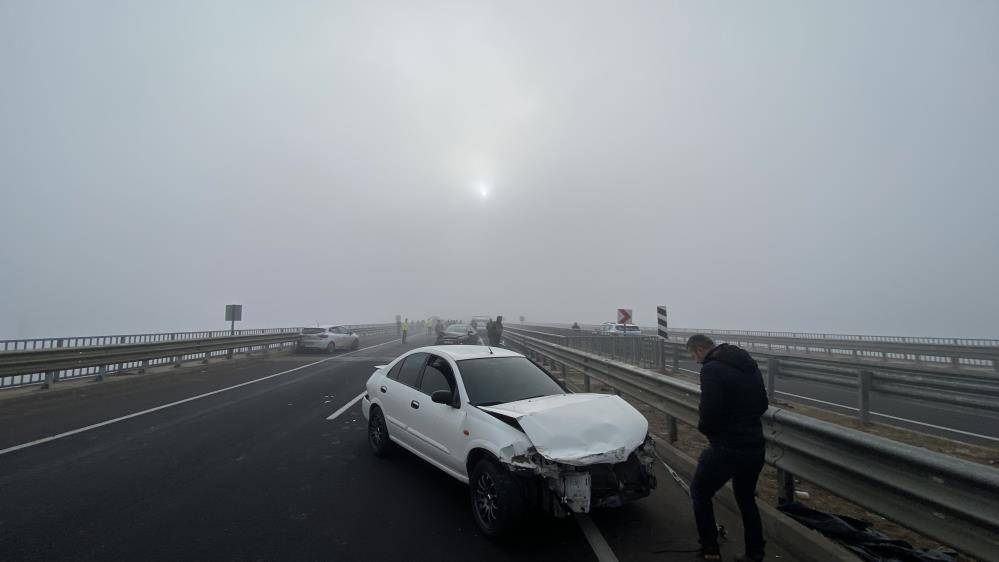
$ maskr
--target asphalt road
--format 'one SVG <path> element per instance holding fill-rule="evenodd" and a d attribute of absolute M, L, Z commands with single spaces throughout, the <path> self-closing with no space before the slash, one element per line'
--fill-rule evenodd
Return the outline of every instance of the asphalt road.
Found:
<path fill-rule="evenodd" d="M 406 346 L 391 337 L 365 338 L 359 351 L 333 355 L 273 355 L 94 383 L 75 383 L 60 390 L 0 398 L 0 560 L 640 560 L 695 560 L 693 553 L 660 553 L 697 547 L 688 500 L 661 470 L 659 488 L 651 498 L 624 508 L 597 512 L 581 520 L 538 517 L 511 541 L 493 542 L 479 535 L 470 515 L 467 487 L 403 451 L 380 460 L 369 453 L 364 419 L 357 404 L 345 408 L 362 390 L 375 365 L 385 363 L 407 349 L 430 343 L 426 336 L 413 336 Z M 732 556 L 740 553 L 738 531 L 723 548 Z M 720 519 L 730 529 L 740 528 L 730 513 L 720 511 Z M 783 554 L 772 540 L 773 554 Z"/>
<path fill-rule="evenodd" d="M 872 420 L 966 443 L 992 447 L 999 446 L 999 416 L 949 405 L 897 398 L 871 392 L 871 402 Z M 778 396 L 791 402 L 797 402 L 841 413 L 855 415 L 858 399 L 856 391 L 833 385 L 778 377 L 776 389 Z M 679 367 L 688 374 L 695 375 L 699 372 L 699 366 L 690 359 L 680 360 Z M 572 333 L 564 329 L 526 326 L 528 329 L 559 334 Z"/>

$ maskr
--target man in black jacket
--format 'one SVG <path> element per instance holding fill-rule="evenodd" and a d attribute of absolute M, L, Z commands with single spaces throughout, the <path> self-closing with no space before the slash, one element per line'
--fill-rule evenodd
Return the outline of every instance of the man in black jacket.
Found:
<path fill-rule="evenodd" d="M 703 559 L 720 560 L 715 517 L 712 504 L 712 497 L 728 480 L 732 480 L 734 495 L 742 516 L 746 554 L 741 560 L 755 561 L 764 559 L 764 542 L 760 517 L 755 501 L 757 480 L 764 464 L 765 448 L 761 419 L 768 406 L 767 395 L 757 363 L 744 349 L 728 344 L 716 345 L 708 336 L 697 334 L 689 338 L 686 345 L 693 358 L 700 364 L 701 391 L 698 430 L 708 438 L 709 447 L 702 452 L 691 486 L 691 495 Z"/>

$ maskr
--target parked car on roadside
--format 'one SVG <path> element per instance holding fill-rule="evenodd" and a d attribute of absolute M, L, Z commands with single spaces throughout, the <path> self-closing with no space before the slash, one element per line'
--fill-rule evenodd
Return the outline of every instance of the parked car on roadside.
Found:
<path fill-rule="evenodd" d="M 347 327 L 341 326 L 326 325 L 302 328 L 301 337 L 297 345 L 297 351 L 318 350 L 332 353 L 338 350 L 356 350 L 359 346 L 359 336 Z"/>
<path fill-rule="evenodd" d="M 482 346 L 435 346 L 416 349 L 381 367 L 369 378 L 361 404 L 368 426 L 368 441 L 375 455 L 384 456 L 397 445 L 469 486 L 472 515 L 480 531 L 493 538 L 515 529 L 533 509 L 559 517 L 573 513 L 586 513 L 596 507 L 615 507 L 648 496 L 657 483 L 653 474 L 654 452 L 645 416 L 617 395 L 568 393 L 553 376 L 517 352 Z"/>

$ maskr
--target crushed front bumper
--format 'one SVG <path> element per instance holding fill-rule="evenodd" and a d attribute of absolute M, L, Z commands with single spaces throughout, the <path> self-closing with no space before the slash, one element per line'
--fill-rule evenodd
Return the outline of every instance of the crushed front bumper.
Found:
<path fill-rule="evenodd" d="M 653 471 L 654 463 L 654 445 L 650 437 L 645 443 L 629 455 L 626 461 L 620 463 L 574 466 L 548 461 L 535 452 L 513 458 L 509 466 L 522 485 L 526 496 L 545 511 L 560 518 L 568 513 L 589 513 L 593 507 L 619 507 L 625 504 L 648 496 L 657 484 Z"/>

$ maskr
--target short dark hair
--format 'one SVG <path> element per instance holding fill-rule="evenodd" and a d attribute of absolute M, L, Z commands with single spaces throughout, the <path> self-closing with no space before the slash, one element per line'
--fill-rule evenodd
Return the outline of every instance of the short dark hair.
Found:
<path fill-rule="evenodd" d="M 698 347 L 704 347 L 711 348 L 715 346 L 715 342 L 709 337 L 703 334 L 694 334 L 687 339 L 686 346 L 687 350 L 693 350 Z"/>

